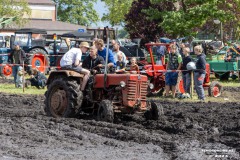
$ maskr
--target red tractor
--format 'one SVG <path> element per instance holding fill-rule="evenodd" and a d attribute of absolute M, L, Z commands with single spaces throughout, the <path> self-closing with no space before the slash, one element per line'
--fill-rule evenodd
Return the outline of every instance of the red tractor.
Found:
<path fill-rule="evenodd" d="M 107 69 L 105 67 L 105 72 L 97 74 L 91 76 L 85 89 L 84 95 L 80 90 L 82 82 L 83 75 L 71 70 L 60 70 L 51 72 L 47 82 L 48 88 L 45 94 L 45 111 L 48 116 L 59 117 L 71 117 L 75 116 L 81 112 L 89 113 L 96 115 L 98 120 L 102 121 L 113 122 L 115 114 L 120 113 L 129 114 L 140 113 L 144 113 L 147 119 L 152 119 L 157 120 L 160 116 L 162 111 L 161 107 L 153 102 L 147 100 L 147 96 L 148 80 L 147 76 L 138 74 L 121 74 L 107 73 Z"/>
<path fill-rule="evenodd" d="M 149 52 L 149 56 L 148 57 L 146 61 L 145 59 L 145 64 L 143 68 L 145 70 L 141 71 L 141 72 L 146 75 L 147 75 L 151 85 L 148 86 L 150 86 L 148 94 L 150 96 L 154 95 L 158 95 L 160 96 L 163 94 L 165 85 L 165 79 L 166 67 L 165 57 L 164 55 L 161 59 L 162 64 L 156 64 L 157 59 L 156 56 L 156 48 L 160 46 L 165 46 L 166 48 L 166 54 L 169 53 L 170 49 L 170 45 L 169 44 L 161 43 L 148 43 L 146 44 L 145 44 Z M 210 82 L 210 68 L 209 64 L 206 64 L 206 75 L 203 86 L 208 89 L 209 96 L 217 97 L 221 95 L 222 87 L 217 81 Z M 183 86 L 183 81 L 181 75 L 178 80 L 177 88 L 178 92 L 183 93 L 185 92 Z"/>

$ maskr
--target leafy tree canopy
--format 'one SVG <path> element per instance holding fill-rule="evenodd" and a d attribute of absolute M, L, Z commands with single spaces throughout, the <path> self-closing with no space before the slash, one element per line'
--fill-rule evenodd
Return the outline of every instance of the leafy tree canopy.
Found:
<path fill-rule="evenodd" d="M 193 35 L 195 34 L 204 27 L 208 29 L 212 28 L 214 19 L 219 19 L 222 23 L 226 25 L 230 22 L 234 21 L 239 22 L 239 12 L 240 14 L 239 8 L 240 0 L 178 0 L 180 1 L 174 0 L 167 0 L 175 7 L 168 9 L 163 10 L 165 11 L 160 11 L 153 8 L 150 8 L 147 12 L 150 19 L 157 19 L 160 17 L 164 20 L 159 22 L 159 24 L 163 29 L 166 32 L 174 36 L 175 37 L 180 36 Z M 165 0 L 150 0 L 154 4 L 161 4 L 167 1 Z"/>
<path fill-rule="evenodd" d="M 106 5 L 109 11 L 108 13 L 104 13 L 103 17 L 102 18 L 103 21 L 109 21 L 109 22 L 112 26 L 122 24 L 124 22 L 124 18 L 125 14 L 127 14 L 130 8 L 133 1 L 134 0 L 125 0 L 127 1 L 119 0 L 102 0 Z"/>
<path fill-rule="evenodd" d="M 99 17 L 93 6 L 96 1 L 98 0 L 58 0 L 54 0 L 55 3 L 57 3 L 58 19 L 62 21 L 76 24 L 81 25 L 91 25 L 92 23 L 96 23 L 99 19 Z"/>
<path fill-rule="evenodd" d="M 130 38 L 142 38 L 141 43 L 142 44 L 144 44 L 146 42 L 152 41 L 157 39 L 160 36 L 164 36 L 164 33 L 161 27 L 161 26 L 158 25 L 159 22 L 162 22 L 162 17 L 157 17 L 154 19 L 152 19 L 148 18 L 148 14 L 143 11 L 146 10 L 151 9 L 155 11 L 159 11 L 159 13 L 162 9 L 162 6 L 160 5 L 154 5 L 149 1 L 151 0 L 139 0 L 133 2 L 129 12 L 125 16 L 125 29 L 129 32 Z"/>
<path fill-rule="evenodd" d="M 5 26 L 10 24 L 14 22 L 15 23 L 20 26 L 23 26 L 27 21 L 26 16 L 29 16 L 31 12 L 30 7 L 29 9 L 28 4 L 26 0 L 20 0 L 16 1 L 12 0 L 13 1 L 7 0 L 1 0 L 0 3 L 0 28 L 4 28 Z M 25 19 L 24 17 L 25 15 Z"/>

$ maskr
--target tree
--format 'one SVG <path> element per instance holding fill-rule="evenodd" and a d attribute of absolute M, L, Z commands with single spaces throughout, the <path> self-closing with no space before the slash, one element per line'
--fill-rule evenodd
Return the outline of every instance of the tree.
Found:
<path fill-rule="evenodd" d="M 54 0 L 55 3 L 57 3 L 58 20 L 62 21 L 76 24 L 81 25 L 87 26 L 93 24 L 91 23 L 96 23 L 99 19 L 99 17 L 96 11 L 94 10 L 93 5 L 97 0 L 70 0 L 72 1 L 66 0 Z"/>
<path fill-rule="evenodd" d="M 3 28 L 12 23 L 16 23 L 16 25 L 21 26 L 22 26 L 28 21 L 27 18 L 30 15 L 31 11 L 26 0 L 21 0 L 17 1 L 11 0 L 13 1 L 7 0 L 1 0 L 0 3 L 0 28 Z"/>
<path fill-rule="evenodd" d="M 109 21 L 109 22 L 112 26 L 117 25 L 124 23 L 124 17 L 128 12 L 130 8 L 133 1 L 134 0 L 121 1 L 123 0 L 101 0 L 104 1 L 109 11 L 109 12 L 104 14 L 102 18 L 103 21 Z"/>
<path fill-rule="evenodd" d="M 161 27 L 161 26 L 158 25 L 158 23 L 163 21 L 161 17 L 153 19 L 149 19 L 147 14 L 144 11 L 151 8 L 154 9 L 155 9 L 160 12 L 162 9 L 163 8 L 159 5 L 154 5 L 149 1 L 151 0 L 140 0 L 132 2 L 132 8 L 131 6 L 129 13 L 125 15 L 125 29 L 129 32 L 130 38 L 142 38 L 141 43 L 142 44 L 146 42 L 153 41 L 154 41 L 160 36 L 165 36 L 165 35 Z"/>
<path fill-rule="evenodd" d="M 164 20 L 158 23 L 164 30 L 166 32 L 176 37 L 180 36 L 195 35 L 199 31 L 204 29 L 208 30 L 213 28 L 214 25 L 213 22 L 214 19 L 218 19 L 226 25 L 231 21 L 236 21 L 237 19 L 236 25 L 239 21 L 239 0 L 182 0 L 173 0 L 169 2 L 175 7 L 169 10 L 159 11 L 155 9 L 150 9 L 146 12 L 148 12 L 148 16 L 153 19 L 157 19 L 161 18 Z M 155 4 L 160 4 L 166 2 L 166 0 L 151 0 Z"/>

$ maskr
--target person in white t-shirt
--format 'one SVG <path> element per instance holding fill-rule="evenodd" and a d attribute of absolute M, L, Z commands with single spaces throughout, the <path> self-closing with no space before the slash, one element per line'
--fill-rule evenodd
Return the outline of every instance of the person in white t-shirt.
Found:
<path fill-rule="evenodd" d="M 62 69 L 71 70 L 75 71 L 79 73 L 84 74 L 83 81 L 81 88 L 82 92 L 84 90 L 87 83 L 88 79 L 90 75 L 90 71 L 86 69 L 82 68 L 81 63 L 82 53 L 86 53 L 90 47 L 88 43 L 86 42 L 81 42 L 81 45 L 80 43 L 79 48 L 72 48 L 67 52 L 65 53 L 61 59 L 60 64 L 60 65 Z"/>
<path fill-rule="evenodd" d="M 118 60 L 118 54 L 121 54 L 123 59 L 122 61 L 126 64 L 126 59 L 127 61 L 125 54 L 121 51 L 120 50 L 120 44 L 116 42 L 115 44 L 114 42 L 113 49 L 113 53 L 115 62 L 119 61 Z"/>

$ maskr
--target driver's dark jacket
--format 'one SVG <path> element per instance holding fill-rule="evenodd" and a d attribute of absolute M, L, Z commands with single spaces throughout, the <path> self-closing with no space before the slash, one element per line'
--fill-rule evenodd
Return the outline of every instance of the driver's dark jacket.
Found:
<path fill-rule="evenodd" d="M 82 67 L 90 70 L 95 67 L 97 68 L 94 69 L 99 70 L 99 68 L 97 67 L 96 66 L 100 64 L 104 65 L 105 63 L 104 59 L 102 58 L 104 57 L 98 56 L 94 59 L 93 60 L 89 54 L 84 60 L 82 64 Z"/>
<path fill-rule="evenodd" d="M 26 55 L 25 53 L 24 50 L 20 49 L 21 50 L 16 50 L 14 49 L 10 54 L 8 59 L 8 63 L 17 64 L 23 64 L 24 59 L 25 61 Z"/>

